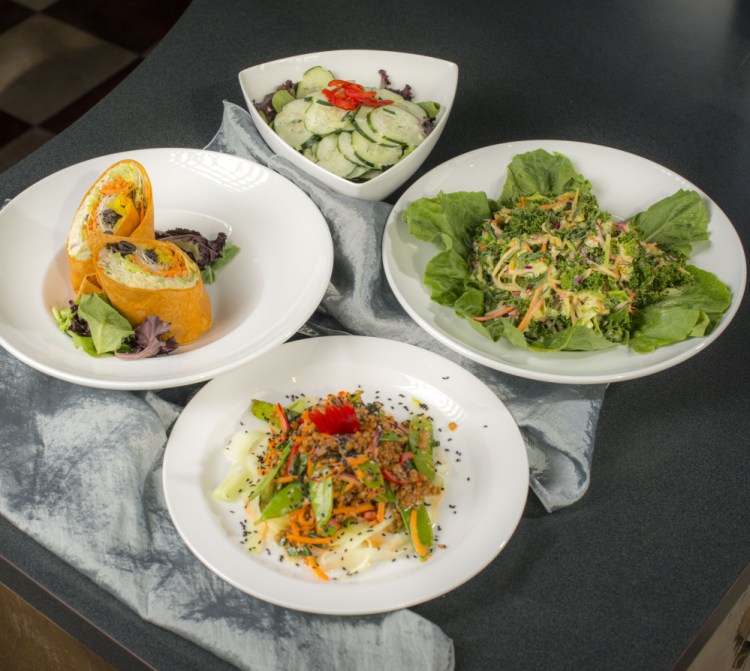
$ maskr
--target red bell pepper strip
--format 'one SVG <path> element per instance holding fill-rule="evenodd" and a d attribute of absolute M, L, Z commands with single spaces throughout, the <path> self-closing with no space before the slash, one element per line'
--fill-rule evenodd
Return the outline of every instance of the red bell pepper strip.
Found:
<path fill-rule="evenodd" d="M 280 403 L 276 402 L 275 406 L 279 422 L 282 430 L 286 431 L 290 430 L 291 426 L 284 410 Z"/>
<path fill-rule="evenodd" d="M 398 486 L 402 486 L 408 484 L 408 483 L 400 480 L 396 478 L 393 474 L 386 470 L 381 469 L 381 474 L 383 475 L 384 479 Z"/>
<path fill-rule="evenodd" d="M 294 460 L 299 451 L 299 445 L 295 442 L 293 445 L 291 450 L 289 454 L 288 460 L 286 464 L 286 476 L 290 476 L 293 465 Z"/>

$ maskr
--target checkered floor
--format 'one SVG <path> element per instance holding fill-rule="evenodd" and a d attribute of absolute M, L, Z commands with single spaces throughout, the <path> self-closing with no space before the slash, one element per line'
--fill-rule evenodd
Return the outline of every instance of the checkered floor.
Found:
<path fill-rule="evenodd" d="M 165 35 L 189 4 L 189 0 L 129 0 L 125 4 L 101 0 L 0 0 L 0 173 L 36 149 L 76 120 L 109 92 L 141 62 L 151 48 Z"/>

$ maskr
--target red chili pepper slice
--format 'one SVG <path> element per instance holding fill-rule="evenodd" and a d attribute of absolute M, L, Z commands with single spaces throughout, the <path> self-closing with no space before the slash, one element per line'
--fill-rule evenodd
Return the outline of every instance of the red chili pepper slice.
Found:
<path fill-rule="evenodd" d="M 393 103 L 393 100 L 380 100 L 375 98 L 377 92 L 373 91 L 367 91 L 361 85 L 343 80 L 332 80 L 322 92 L 329 102 L 333 105 L 342 109 L 351 110 L 355 109 L 361 105 L 376 107 Z"/>
<path fill-rule="evenodd" d="M 353 433 L 360 430 L 360 426 L 357 417 L 355 408 L 348 403 L 343 405 L 330 405 L 323 408 L 314 408 L 308 415 L 321 433 L 332 434 Z"/>

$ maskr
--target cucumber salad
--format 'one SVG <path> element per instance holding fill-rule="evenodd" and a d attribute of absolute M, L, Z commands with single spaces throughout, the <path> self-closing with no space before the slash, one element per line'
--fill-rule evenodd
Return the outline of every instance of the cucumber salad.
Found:
<path fill-rule="evenodd" d="M 435 102 L 415 102 L 410 85 L 399 91 L 391 89 L 387 73 L 381 69 L 379 86 L 368 88 L 354 82 L 337 79 L 331 71 L 321 66 L 316 66 L 306 71 L 299 82 L 286 81 L 253 105 L 282 140 L 316 164 L 336 175 L 352 181 L 365 181 L 375 177 L 404 158 L 420 145 L 432 130 L 441 105 Z"/>
<path fill-rule="evenodd" d="M 440 193 L 436 198 L 422 198 L 409 204 L 403 215 L 411 234 L 442 249 L 427 264 L 423 278 L 435 302 L 450 307 L 476 330 L 494 341 L 504 339 L 516 346 L 539 351 L 591 351 L 625 344 L 638 353 L 648 353 L 659 347 L 711 333 L 731 303 L 731 292 L 716 276 L 689 263 L 693 244 L 708 241 L 708 212 L 698 192 L 681 189 L 622 222 L 601 209 L 587 179 L 576 171 L 569 158 L 540 149 L 515 156 L 509 165 L 503 190 L 496 201 L 481 192 Z"/>

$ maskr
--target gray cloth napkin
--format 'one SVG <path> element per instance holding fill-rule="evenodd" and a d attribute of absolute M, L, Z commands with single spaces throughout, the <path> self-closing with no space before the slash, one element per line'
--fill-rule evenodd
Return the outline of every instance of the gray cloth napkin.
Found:
<path fill-rule="evenodd" d="M 529 457 L 531 488 L 549 512 L 569 505 L 580 499 L 588 487 L 596 426 L 606 385 L 560 385 L 527 380 L 493 370 L 469 360 L 445 347 L 417 325 L 404 311 L 391 291 L 383 270 L 381 255 L 382 234 L 391 206 L 387 203 L 362 201 L 337 194 L 271 151 L 260 136 L 248 111 L 234 104 L 225 101 L 222 125 L 206 149 L 238 155 L 265 165 L 294 182 L 311 197 L 328 222 L 334 242 L 335 256 L 332 279 L 320 306 L 302 331 L 308 335 L 343 333 L 376 336 L 405 342 L 431 350 L 457 362 L 487 384 L 507 406 L 522 431 Z"/>
<path fill-rule="evenodd" d="M 176 532 L 166 509 L 161 481 L 161 465 L 169 429 L 196 387 L 160 392 L 124 392 L 93 389 L 53 379 L 26 366 L 0 349 L 0 510 L 12 523 L 132 608 L 142 618 L 189 639 L 240 668 L 255 671 L 321 670 L 370 671 L 404 668 L 429 671 L 451 671 L 454 666 L 453 642 L 436 626 L 410 610 L 365 617 L 313 616 L 276 607 L 248 596 L 212 574 L 193 555 Z"/>
<path fill-rule="evenodd" d="M 133 609 L 140 617 L 193 641 L 243 669 L 277 671 L 292 669 L 357 669 L 364 671 L 398 668 L 450 671 L 454 666 L 453 642 L 436 626 L 409 610 L 363 617 L 316 616 L 282 609 L 255 599 L 229 585 L 202 566 L 179 537 L 166 510 L 161 483 L 162 458 L 171 425 L 200 385 L 153 392 L 123 392 L 87 388 L 50 378 L 30 368 L 0 349 L 0 454 L 0 514 Z M 286 176 L 307 192 L 328 220 L 336 249 L 332 281 L 319 309 L 301 331 L 307 335 L 350 333 L 391 338 L 428 348 L 456 361 L 485 381 L 506 404 L 521 428 L 529 453 L 533 489 L 549 512 L 577 501 L 588 488 L 594 432 L 605 387 L 552 385 L 519 379 L 480 366 L 447 350 L 415 324 L 400 307 L 383 276 L 379 247 L 390 206 L 338 196 L 268 150 L 246 110 L 226 102 L 222 127 L 207 148 L 251 158 Z"/>

